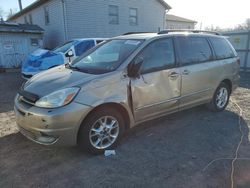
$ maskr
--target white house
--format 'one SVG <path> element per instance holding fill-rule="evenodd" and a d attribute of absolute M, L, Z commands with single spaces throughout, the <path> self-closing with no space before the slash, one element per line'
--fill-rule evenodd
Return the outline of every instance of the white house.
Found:
<path fill-rule="evenodd" d="M 170 14 L 167 14 L 166 16 L 166 20 L 165 29 L 194 29 L 196 24 L 198 23 L 196 21 L 181 17 Z"/>
<path fill-rule="evenodd" d="M 43 34 L 44 30 L 38 26 L 37 25 L 25 24 L 21 24 L 6 22 L 1 22 L 0 20 L 0 69 L 3 68 L 16 68 L 20 67 L 20 66 L 25 59 L 29 53 L 42 46 L 42 42 Z"/>
<path fill-rule="evenodd" d="M 44 43 L 46 48 L 52 48 L 66 41 L 74 38 L 97 37 L 113 37 L 128 32 L 144 31 L 155 32 L 165 28 L 165 15 L 166 11 L 172 8 L 163 0 L 37 0 L 32 4 L 16 14 L 10 17 L 8 21 L 14 21 L 20 23 L 27 23 L 39 25 L 41 27 L 45 30 L 44 37 Z"/>

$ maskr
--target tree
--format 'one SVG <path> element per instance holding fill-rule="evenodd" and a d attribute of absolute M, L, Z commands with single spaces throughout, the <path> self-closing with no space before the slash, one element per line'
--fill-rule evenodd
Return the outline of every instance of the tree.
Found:
<path fill-rule="evenodd" d="M 247 18 L 245 22 L 246 28 L 246 29 L 250 29 L 250 18 L 249 18 L 248 19 Z"/>
<path fill-rule="evenodd" d="M 3 19 L 4 15 L 4 12 L 2 8 L 0 6 L 0 19 Z"/>
<path fill-rule="evenodd" d="M 246 19 L 244 23 L 236 25 L 234 28 L 234 30 L 250 30 L 250 18 Z"/>
<path fill-rule="evenodd" d="M 18 12 L 17 8 L 13 9 L 10 9 L 9 12 L 6 13 L 6 17 L 7 19 L 10 18 L 10 17 Z"/>

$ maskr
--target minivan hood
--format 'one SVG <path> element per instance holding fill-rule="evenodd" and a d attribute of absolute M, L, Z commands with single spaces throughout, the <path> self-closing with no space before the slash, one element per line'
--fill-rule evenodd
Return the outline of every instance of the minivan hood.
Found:
<path fill-rule="evenodd" d="M 101 76 L 102 75 L 94 75 L 71 70 L 72 69 L 68 69 L 63 65 L 42 72 L 34 76 L 29 80 L 25 83 L 23 90 L 24 88 L 24 90 L 37 95 L 40 97 L 42 97 L 60 89 L 71 87 L 80 87 L 86 83 Z"/>

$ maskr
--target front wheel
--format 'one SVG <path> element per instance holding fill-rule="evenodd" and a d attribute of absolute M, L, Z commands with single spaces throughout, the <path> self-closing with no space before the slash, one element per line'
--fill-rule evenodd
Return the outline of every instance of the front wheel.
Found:
<path fill-rule="evenodd" d="M 108 108 L 102 108 L 97 110 L 89 115 L 80 128 L 78 136 L 78 144 L 83 150 L 96 154 L 103 153 L 105 150 L 112 149 L 115 147 L 121 138 L 123 134 L 124 130 L 124 122 L 123 118 L 120 113 L 116 110 L 112 108 L 106 107 Z"/>
<path fill-rule="evenodd" d="M 212 101 L 208 104 L 208 108 L 213 111 L 215 112 L 219 112 L 224 110 L 227 106 L 229 101 L 230 95 L 230 91 L 228 85 L 223 82 L 222 82 L 216 90 L 213 97 Z"/>

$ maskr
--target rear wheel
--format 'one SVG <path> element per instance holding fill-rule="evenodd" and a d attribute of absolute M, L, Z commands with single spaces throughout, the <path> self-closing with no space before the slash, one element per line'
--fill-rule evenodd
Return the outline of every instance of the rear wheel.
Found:
<path fill-rule="evenodd" d="M 222 82 L 216 90 L 213 97 L 212 101 L 208 104 L 208 108 L 213 111 L 215 112 L 219 112 L 224 110 L 227 106 L 229 101 L 230 95 L 230 91 L 229 87 L 226 83 Z"/>
<path fill-rule="evenodd" d="M 97 110 L 89 115 L 87 118 L 83 123 L 79 131 L 78 138 L 78 144 L 83 150 L 96 154 L 102 153 L 106 150 L 115 148 L 122 136 L 124 131 L 124 122 L 123 118 L 120 113 L 116 110 L 112 108 L 106 107 L 108 108 L 102 108 Z"/>

